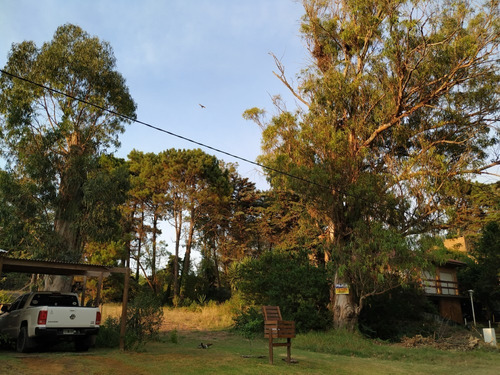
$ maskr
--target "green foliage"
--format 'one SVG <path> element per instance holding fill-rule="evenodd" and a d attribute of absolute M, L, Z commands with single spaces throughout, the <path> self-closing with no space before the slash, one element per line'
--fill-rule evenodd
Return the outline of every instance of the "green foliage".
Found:
<path fill-rule="evenodd" d="M 284 320 L 295 320 L 297 331 L 304 332 L 311 330 L 322 329 L 328 326 L 330 321 L 327 308 L 328 300 L 328 286 L 325 268 L 312 266 L 307 259 L 302 259 L 298 256 L 293 257 L 285 253 L 267 252 L 257 259 L 247 258 L 235 266 L 232 272 L 232 284 L 246 304 L 258 308 L 263 305 L 279 305 Z M 258 325 L 254 310 L 243 311 L 239 326 L 244 327 L 247 323 L 255 329 Z"/>
<path fill-rule="evenodd" d="M 475 244 L 471 252 L 473 259 L 468 259 L 468 266 L 459 270 L 458 275 L 460 285 L 464 294 L 470 289 L 474 290 L 474 295 L 475 299 L 482 303 L 486 310 L 488 319 L 491 319 L 491 313 L 500 311 L 500 286 L 498 281 L 500 276 L 500 224 L 496 222 L 491 222 L 484 227 L 478 240 Z"/>
<path fill-rule="evenodd" d="M 304 105 L 293 112 L 284 110 L 285 105 L 276 99 L 277 115 L 264 123 L 263 110 L 253 108 L 244 113 L 245 118 L 256 121 L 263 130 L 261 162 L 268 167 L 267 173 L 272 187 L 290 191 L 299 196 L 312 220 L 323 231 L 324 249 L 333 252 L 332 279 L 351 284 L 357 295 L 333 300 L 342 302 L 332 308 L 342 326 L 352 326 L 353 314 L 340 314 L 341 311 L 360 311 L 362 299 L 397 285 L 396 270 L 415 269 L 423 259 L 411 258 L 403 239 L 442 228 L 448 223 L 445 214 L 464 202 L 458 193 L 464 182 L 498 164 L 488 160 L 488 149 L 498 143 L 498 129 L 490 129 L 500 111 L 498 56 L 500 42 L 498 1 L 481 4 L 461 0 L 442 3 L 438 1 L 380 1 L 360 0 L 335 2 L 310 0 L 303 2 L 305 10 L 301 31 L 311 53 L 311 65 L 300 73 L 296 87 L 286 80 L 283 66 L 278 61 L 279 77 Z"/>
<path fill-rule="evenodd" d="M 329 265 L 333 268 L 332 279 L 334 274 L 350 282 L 352 291 L 358 298 L 361 308 L 367 297 L 384 293 L 401 285 L 407 285 L 420 275 L 420 269 L 426 262 L 425 248 L 422 248 L 419 242 L 412 244 L 409 237 L 405 237 L 393 229 L 382 227 L 379 223 L 359 223 L 352 235 L 353 239 L 346 246 L 333 250 L 333 262 Z"/>
<path fill-rule="evenodd" d="M 30 283 L 31 275 L 27 274 L 19 273 L 9 273 L 3 275 L 0 279 L 0 289 L 15 291 L 21 290 Z"/>
<path fill-rule="evenodd" d="M 263 332 L 264 328 L 264 322 L 261 310 L 258 307 L 251 306 L 242 310 L 238 311 L 234 318 L 234 329 L 248 339 L 252 339 Z"/>
<path fill-rule="evenodd" d="M 151 285 L 152 289 L 157 290 L 157 263 L 160 256 L 160 250 L 156 240 L 161 232 L 159 226 L 161 221 L 167 220 L 174 226 L 175 236 L 172 263 L 172 267 L 169 271 L 172 281 L 169 292 L 176 304 L 186 297 L 195 298 L 191 292 L 193 284 L 190 276 L 191 268 L 191 251 L 195 243 L 196 235 L 202 231 L 208 212 L 213 212 L 212 207 L 219 207 L 219 203 L 231 193 L 227 173 L 216 158 L 199 149 L 189 150 L 168 149 L 158 154 L 144 153 L 134 150 L 129 155 L 132 188 L 130 192 L 130 199 L 127 205 L 132 225 L 137 234 L 138 244 L 135 257 L 144 267 L 151 269 L 152 276 Z M 185 238 L 186 245 L 182 265 L 180 263 L 179 250 Z M 148 251 L 143 250 L 150 243 Z"/>
<path fill-rule="evenodd" d="M 373 296 L 368 298 L 362 311 L 359 318 L 359 328 L 362 333 L 370 337 L 384 340 L 399 341 L 403 336 L 412 337 L 418 334 L 425 336 L 432 335 L 435 331 L 435 326 L 434 322 L 428 322 L 424 317 L 424 313 L 429 313 L 438 314 L 435 308 L 423 294 L 416 285 L 404 288 L 400 287 L 381 295 Z"/>
<path fill-rule="evenodd" d="M 323 242 L 320 238 L 323 233 L 321 229 L 307 211 L 307 206 L 299 196 L 289 191 L 277 189 L 262 193 L 261 202 L 262 202 L 258 212 L 260 213 L 259 232 L 262 244 L 270 249 L 276 249 L 290 252 L 314 254 L 315 258 L 321 258 L 323 254 Z"/>
<path fill-rule="evenodd" d="M 45 198 L 38 199 L 38 188 L 35 183 L 18 178 L 13 174 L 0 170 L 0 248 L 10 250 L 10 256 L 25 257 L 29 255 L 36 257 L 40 257 L 51 252 L 51 248 L 56 248 L 59 244 L 59 240 L 52 230 L 52 217 L 51 213 L 45 210 Z"/>
<path fill-rule="evenodd" d="M 175 329 L 171 331 L 169 337 L 171 343 L 177 344 L 178 342 L 178 334 L 176 329 Z"/>
<path fill-rule="evenodd" d="M 159 333 L 163 320 L 163 309 L 158 297 L 150 293 L 139 293 L 128 306 L 127 313 L 127 329 L 126 348 L 129 349 L 136 350 L 142 347 L 146 342 L 159 339 Z"/>
<path fill-rule="evenodd" d="M 99 332 L 96 339 L 96 347 L 115 348 L 119 346 L 120 334 L 120 323 L 119 319 L 113 317 L 109 317 L 100 325 Z"/>
<path fill-rule="evenodd" d="M 218 266 L 214 259 L 214 254 L 210 258 L 204 255 L 198 265 L 196 274 L 197 280 L 194 289 L 195 296 L 199 303 L 203 304 L 209 301 L 215 301 L 221 303 L 231 298 L 231 291 L 227 279 L 221 271 L 216 267 Z"/>
<path fill-rule="evenodd" d="M 110 265 L 118 259 L 124 259 L 124 233 L 122 213 L 120 208 L 126 201 L 130 187 L 128 166 L 123 159 L 118 159 L 109 155 L 102 155 L 98 161 L 98 167 L 90 173 L 83 187 L 84 196 L 82 203 L 84 207 L 81 218 L 82 224 L 82 231 L 87 237 L 87 241 L 95 245 L 92 254 L 96 259 L 93 263 Z M 108 249 L 113 256 L 106 255 L 107 251 L 98 253 L 96 247 L 100 246 L 104 247 L 108 244 L 114 248 Z"/>
<path fill-rule="evenodd" d="M 16 297 L 12 293 L 8 293 L 3 290 L 0 290 L 0 304 L 8 304 L 13 303 Z"/>
<path fill-rule="evenodd" d="M 110 45 L 87 33 L 78 26 L 67 24 L 57 28 L 52 40 L 38 47 L 31 41 L 13 44 L 4 70 L 13 74 L 68 94 L 72 97 L 48 90 L 5 74 L 0 77 L 0 154 L 6 159 L 11 184 L 19 185 L 18 194 L 7 194 L 0 198 L 5 198 L 12 212 L 18 214 L 20 234 L 30 241 L 26 246 L 31 253 L 36 248 L 38 253 L 29 255 L 71 261 L 81 261 L 83 248 L 90 237 L 102 241 L 104 234 L 108 235 L 116 228 L 115 211 L 108 206 L 117 201 L 116 197 L 109 201 L 98 188 L 104 188 L 109 196 L 120 192 L 110 187 L 120 187 L 111 181 L 114 177 L 99 173 L 99 158 L 109 147 L 118 146 L 118 134 L 124 131 L 123 123 L 128 121 L 119 116 L 112 115 L 101 108 L 106 108 L 131 118 L 135 117 L 135 105 L 126 87 L 124 78 L 115 70 L 116 62 Z M 4 219 L 0 226 L 7 229 L 7 238 L 11 248 L 24 242 L 15 237 L 13 223 Z M 77 98 L 96 104 L 100 108 L 79 102 Z"/>
<path fill-rule="evenodd" d="M 456 197 L 458 205 L 449 211 L 450 220 L 454 226 L 450 232 L 456 236 L 465 236 L 469 239 L 477 240 L 480 235 L 481 230 L 490 222 L 500 222 L 500 182 L 490 184 L 486 184 L 477 182 L 464 181 L 455 187 L 455 190 L 449 192 L 449 195 Z"/>

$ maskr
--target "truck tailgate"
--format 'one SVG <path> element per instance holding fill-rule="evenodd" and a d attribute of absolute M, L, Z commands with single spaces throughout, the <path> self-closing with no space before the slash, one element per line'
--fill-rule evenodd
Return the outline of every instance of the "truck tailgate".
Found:
<path fill-rule="evenodd" d="M 96 327 L 96 315 L 98 311 L 98 308 L 86 307 L 47 307 L 48 313 L 46 327 L 49 328 L 92 328 Z"/>

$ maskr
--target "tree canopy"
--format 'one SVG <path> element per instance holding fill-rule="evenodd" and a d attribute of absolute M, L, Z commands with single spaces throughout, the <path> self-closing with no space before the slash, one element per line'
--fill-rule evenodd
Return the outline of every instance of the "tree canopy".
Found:
<path fill-rule="evenodd" d="M 342 272 L 355 264 L 370 265 L 374 251 L 364 251 L 363 233 L 373 235 L 378 256 L 387 258 L 391 273 L 398 264 L 408 266 L 411 257 L 418 259 L 414 250 L 401 258 L 401 244 L 422 233 L 445 228 L 448 220 L 446 209 L 457 203 L 457 190 L 464 182 L 500 164 L 500 160 L 491 151 L 498 141 L 499 79 L 497 58 L 500 39 L 498 1 L 489 1 L 483 7 L 464 1 L 443 2 L 439 1 L 305 0 L 302 32 L 314 64 L 300 72 L 296 88 L 287 79 L 283 65 L 277 60 L 277 75 L 299 100 L 301 106 L 294 112 L 288 111 L 278 97 L 275 101 L 279 112 L 269 120 L 265 119 L 263 110 L 254 108 L 245 112 L 244 117 L 258 121 L 263 130 L 261 162 L 275 170 L 286 171 L 288 175 L 268 171 L 271 184 L 289 189 L 301 196 L 311 214 L 323 228 L 328 247 L 327 258 L 333 260 L 333 283 L 351 283 L 353 292 L 348 296 L 332 294 L 335 325 L 354 327 L 364 295 L 358 286 L 374 279 L 379 280 L 376 290 L 391 288 L 391 283 L 382 288 L 388 269 L 380 268 L 373 276 L 370 268 L 360 267 L 356 279 Z"/>
<path fill-rule="evenodd" d="M 124 79 L 116 69 L 116 62 L 110 45 L 87 33 L 78 26 L 67 24 L 57 28 L 52 40 L 39 47 L 29 40 L 13 45 L 0 81 L 0 155 L 8 161 L 7 168 L 15 180 L 30 188 L 32 199 L 40 204 L 52 224 L 57 246 L 52 246 L 50 257 L 75 261 L 80 261 L 85 241 L 82 224 L 90 216 L 85 212 L 90 208 L 85 202 L 90 187 L 98 185 L 86 184 L 94 171 L 99 168 L 98 157 L 118 144 L 118 136 L 123 130 L 124 119 L 111 113 L 119 113 L 134 118 L 136 106 L 130 95 Z M 80 100 L 97 105 L 87 105 Z"/>

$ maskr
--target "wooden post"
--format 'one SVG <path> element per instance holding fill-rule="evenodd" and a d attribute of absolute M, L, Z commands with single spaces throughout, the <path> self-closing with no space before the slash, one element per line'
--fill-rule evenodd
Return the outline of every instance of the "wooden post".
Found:
<path fill-rule="evenodd" d="M 272 334 L 270 331 L 269 338 L 269 363 L 272 364 L 273 364 L 273 339 Z"/>
<path fill-rule="evenodd" d="M 99 275 L 97 291 L 96 299 L 95 303 L 95 307 L 99 307 L 101 303 L 101 292 L 103 280 L 103 274 L 102 271 Z"/>
<path fill-rule="evenodd" d="M 291 338 L 287 338 L 287 361 L 290 365 L 291 361 Z"/>
<path fill-rule="evenodd" d="M 0 255 L 0 276 L 2 275 L 3 261 L 3 256 Z"/>
<path fill-rule="evenodd" d="M 83 282 L 82 289 L 81 300 L 80 304 L 81 306 L 85 306 L 85 296 L 87 280 L 87 276 L 83 276 Z"/>
<path fill-rule="evenodd" d="M 120 330 L 120 343 L 119 341 L 120 350 L 125 350 L 125 337 L 126 331 L 127 313 L 128 295 L 129 289 L 130 269 L 128 266 L 124 275 L 124 285 L 122 305 L 122 310 Z"/>

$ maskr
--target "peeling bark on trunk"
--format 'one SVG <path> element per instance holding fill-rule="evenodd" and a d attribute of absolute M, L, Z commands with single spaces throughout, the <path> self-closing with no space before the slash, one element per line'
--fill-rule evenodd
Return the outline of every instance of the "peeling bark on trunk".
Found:
<path fill-rule="evenodd" d="M 336 271 L 333 283 L 330 287 L 330 306 L 333 317 L 333 324 L 335 329 L 346 329 L 353 332 L 357 327 L 358 319 L 360 311 L 357 301 L 357 299 L 351 287 L 350 286 L 349 294 L 335 294 L 335 288 L 337 284 L 345 284 L 349 285 L 349 282 L 339 276 L 338 271 Z M 336 225 L 332 222 L 329 226 L 329 237 L 332 243 L 336 243 L 336 247 L 340 249 L 342 248 L 341 240 L 338 238 L 339 234 L 343 232 L 340 225 Z M 327 253 L 325 253 L 325 262 L 332 261 L 329 258 Z"/>
<path fill-rule="evenodd" d="M 73 281 L 73 277 L 58 275 L 45 275 L 44 280 L 44 291 L 68 292 L 71 292 L 71 289 Z"/>
<path fill-rule="evenodd" d="M 351 289 L 348 294 L 335 294 L 335 284 L 345 284 L 336 274 L 334 285 L 331 286 L 330 297 L 333 315 L 334 329 L 346 329 L 353 332 L 357 327 L 358 319 L 360 310 L 356 302 L 356 299 Z"/>
<path fill-rule="evenodd" d="M 58 235 L 60 242 L 60 246 L 54 250 L 61 253 L 52 253 L 53 260 L 61 260 L 73 262 L 80 262 L 83 250 L 83 241 L 80 226 L 77 219 L 82 209 L 81 205 L 83 196 L 82 188 L 86 177 L 86 170 L 82 168 L 80 158 L 83 152 L 82 147 L 72 146 L 70 154 L 67 157 L 67 170 L 61 175 L 61 183 L 59 189 L 59 198 L 54 221 L 54 230 Z M 45 284 L 44 289 L 48 291 L 56 291 L 67 292 L 71 291 L 72 276 L 71 278 L 55 275 L 57 276 L 45 277 Z"/>

